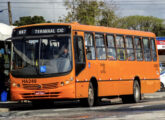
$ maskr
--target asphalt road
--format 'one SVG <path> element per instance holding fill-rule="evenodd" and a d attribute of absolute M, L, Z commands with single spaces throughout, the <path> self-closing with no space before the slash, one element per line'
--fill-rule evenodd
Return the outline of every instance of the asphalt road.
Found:
<path fill-rule="evenodd" d="M 13 102 L 5 103 L 0 103 L 1 110 L 0 115 L 0 120 L 81 120 L 85 119 L 90 120 L 90 119 L 99 120 L 157 120 L 157 119 L 161 120 L 165 120 L 165 92 L 158 92 L 154 94 L 148 94 L 144 96 L 144 101 L 143 99 L 141 103 L 133 104 L 122 104 L 122 103 L 119 98 L 113 99 L 110 103 L 109 99 L 104 99 L 102 103 L 98 106 L 90 108 L 86 107 L 81 107 L 80 103 L 77 101 L 72 102 L 74 101 L 59 103 L 61 102 L 56 102 L 55 105 L 48 108 L 37 109 L 32 107 L 31 103 L 11 103 Z"/>

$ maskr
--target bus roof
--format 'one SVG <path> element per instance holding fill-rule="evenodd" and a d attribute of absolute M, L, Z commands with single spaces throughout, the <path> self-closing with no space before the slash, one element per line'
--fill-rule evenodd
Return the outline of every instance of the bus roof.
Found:
<path fill-rule="evenodd" d="M 100 26 L 84 25 L 80 24 L 76 22 L 71 22 L 73 23 L 46 23 L 34 24 L 28 25 L 17 27 L 15 29 L 27 27 L 38 26 L 54 25 L 68 25 L 72 26 L 72 30 L 79 31 L 95 32 L 100 33 L 105 33 L 126 35 L 142 36 L 147 37 L 156 37 L 156 35 L 154 33 L 150 32 L 140 31 L 136 30 L 132 30 L 117 28 L 108 27 Z"/>

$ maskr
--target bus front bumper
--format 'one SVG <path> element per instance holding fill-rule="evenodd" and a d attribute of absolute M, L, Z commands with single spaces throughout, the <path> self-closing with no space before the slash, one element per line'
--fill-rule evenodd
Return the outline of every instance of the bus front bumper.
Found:
<path fill-rule="evenodd" d="M 45 99 L 74 99 L 75 97 L 75 84 L 71 84 L 69 85 L 64 86 L 57 88 L 53 89 L 41 90 L 26 90 L 22 88 L 12 88 L 11 86 L 11 100 L 15 101 L 22 100 L 30 100 Z"/>

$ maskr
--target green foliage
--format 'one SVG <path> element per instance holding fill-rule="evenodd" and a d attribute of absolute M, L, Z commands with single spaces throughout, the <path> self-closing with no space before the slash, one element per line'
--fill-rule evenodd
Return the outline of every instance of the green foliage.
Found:
<path fill-rule="evenodd" d="M 114 11 L 109 9 L 110 8 L 106 8 L 102 10 L 102 19 L 100 21 L 100 25 L 103 26 L 116 27 L 117 27 L 117 23 L 118 17 L 116 16 Z"/>
<path fill-rule="evenodd" d="M 71 0 L 65 0 L 65 5 L 69 11 L 67 15 L 62 18 L 60 16 L 59 22 L 69 22 L 76 21 L 82 24 L 93 25 L 111 26 L 115 25 L 114 24 L 115 19 L 117 18 L 111 6 L 114 6 L 112 5 L 107 6 L 105 2 L 94 0 L 75 0 L 69 1 Z"/>
<path fill-rule="evenodd" d="M 114 8 L 113 1 L 108 5 L 108 4 L 102 1 L 92 0 L 65 0 L 65 5 L 68 11 L 68 13 L 66 16 L 60 17 L 58 21 L 61 22 L 70 22 L 74 21 L 78 22 L 82 24 L 93 25 L 98 25 L 111 27 L 115 27 L 128 29 L 145 31 L 154 32 L 157 36 L 161 36 L 165 35 L 165 25 L 163 28 L 163 20 L 155 17 L 149 16 L 129 16 L 121 18 L 118 18 L 115 14 Z"/>
<path fill-rule="evenodd" d="M 19 20 L 14 22 L 15 27 L 16 26 L 19 26 L 31 24 L 42 23 L 46 23 L 46 22 L 43 16 L 32 16 L 34 17 L 28 16 L 23 16 L 25 17 L 20 17 L 20 19 Z M 46 21 L 49 22 L 51 21 Z"/>
<path fill-rule="evenodd" d="M 118 25 L 118 27 L 123 28 L 137 30 L 146 31 L 153 32 L 157 35 L 160 35 L 161 34 L 161 30 L 160 32 L 161 28 L 162 30 L 163 20 L 152 16 L 127 16 L 129 17 L 124 17 L 120 19 L 117 21 Z"/>

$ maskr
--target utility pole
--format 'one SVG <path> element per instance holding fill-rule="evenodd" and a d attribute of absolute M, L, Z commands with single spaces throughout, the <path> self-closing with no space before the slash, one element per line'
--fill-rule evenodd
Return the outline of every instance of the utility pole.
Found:
<path fill-rule="evenodd" d="M 73 0 L 73 4 L 72 15 L 72 22 L 76 21 L 75 20 L 75 1 Z"/>
<path fill-rule="evenodd" d="M 12 25 L 12 16 L 11 9 L 10 2 L 8 2 L 8 12 L 9 20 L 9 24 Z"/>

